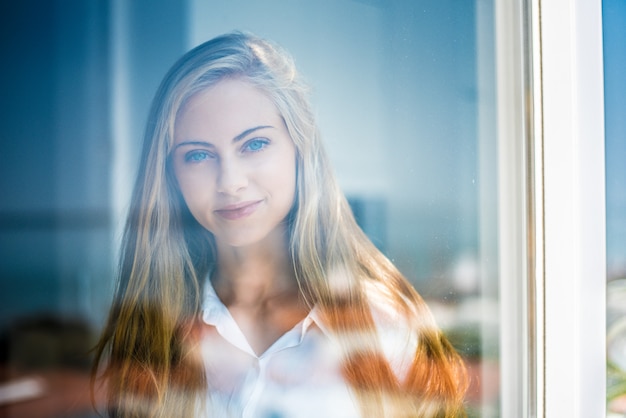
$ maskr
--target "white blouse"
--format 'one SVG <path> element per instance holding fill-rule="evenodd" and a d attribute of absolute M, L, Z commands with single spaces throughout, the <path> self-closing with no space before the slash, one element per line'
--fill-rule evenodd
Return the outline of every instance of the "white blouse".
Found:
<path fill-rule="evenodd" d="M 341 375 L 340 350 L 321 320 L 318 310 L 314 308 L 304 319 L 277 340 L 262 355 L 256 355 L 227 308 L 218 297 L 208 279 L 204 294 L 202 319 L 214 328 L 204 334 L 201 347 L 210 391 L 206 405 L 206 412 L 209 417 L 261 417 L 265 418 L 296 417 L 360 417 L 359 410 L 355 397 Z M 371 307 L 382 348 L 392 368 L 399 378 L 403 378 L 410 364 L 417 345 L 417 339 L 394 310 L 373 301 Z"/>

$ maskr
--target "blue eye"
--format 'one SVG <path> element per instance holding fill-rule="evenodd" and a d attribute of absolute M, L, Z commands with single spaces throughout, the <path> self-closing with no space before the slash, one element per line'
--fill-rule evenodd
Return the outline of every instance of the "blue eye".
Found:
<path fill-rule="evenodd" d="M 270 142 L 266 139 L 256 138 L 249 141 L 244 145 L 243 150 L 243 151 L 256 152 L 260 151 L 266 147 L 269 143 Z"/>
<path fill-rule="evenodd" d="M 185 162 L 190 162 L 194 163 L 201 162 L 205 160 L 209 159 L 212 157 L 210 153 L 206 151 L 196 150 L 198 151 L 192 151 L 186 154 L 185 157 Z"/>

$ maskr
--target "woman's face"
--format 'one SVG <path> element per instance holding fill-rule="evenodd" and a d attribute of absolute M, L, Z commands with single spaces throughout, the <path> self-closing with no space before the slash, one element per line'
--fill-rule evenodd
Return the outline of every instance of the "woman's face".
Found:
<path fill-rule="evenodd" d="M 213 233 L 218 244 L 241 247 L 258 243 L 270 237 L 286 237 L 285 219 L 294 203 L 296 180 L 296 151 L 292 140 L 276 107 L 263 92 L 242 80 L 234 79 L 224 79 L 208 89 L 194 95 L 180 111 L 176 121 L 172 159 L 176 179 L 188 208 L 198 222 Z"/>

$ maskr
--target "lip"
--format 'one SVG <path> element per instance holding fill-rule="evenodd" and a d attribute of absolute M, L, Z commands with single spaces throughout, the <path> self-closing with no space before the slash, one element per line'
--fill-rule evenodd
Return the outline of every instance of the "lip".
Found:
<path fill-rule="evenodd" d="M 262 200 L 258 200 L 254 201 L 247 201 L 221 207 L 213 212 L 225 219 L 230 220 L 236 220 L 244 218 L 252 214 L 258 207 L 262 202 Z"/>

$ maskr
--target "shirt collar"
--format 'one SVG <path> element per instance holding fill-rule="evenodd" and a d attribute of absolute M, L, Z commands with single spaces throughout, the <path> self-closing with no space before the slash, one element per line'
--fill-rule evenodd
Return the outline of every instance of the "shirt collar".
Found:
<path fill-rule="evenodd" d="M 202 320 L 207 324 L 215 327 L 220 334 L 232 344 L 252 355 L 256 356 L 245 337 L 230 314 L 227 308 L 219 298 L 211 282 L 209 277 L 205 282 L 202 306 Z M 324 335 L 329 336 L 331 335 L 321 319 L 321 314 L 318 307 L 314 306 L 306 317 L 297 325 L 292 330 L 288 331 L 285 335 L 295 331 L 300 333 L 297 341 L 291 344 L 299 344 L 310 329 L 312 325 L 316 325 Z M 271 346 L 268 352 L 273 348 Z"/>

